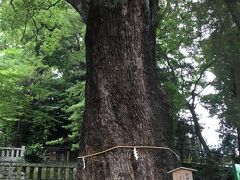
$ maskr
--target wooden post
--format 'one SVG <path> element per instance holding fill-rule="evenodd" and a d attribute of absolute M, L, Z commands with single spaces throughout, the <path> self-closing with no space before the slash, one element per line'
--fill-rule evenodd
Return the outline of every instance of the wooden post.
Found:
<path fill-rule="evenodd" d="M 50 170 L 50 179 L 54 179 L 54 167 L 51 167 Z"/>
<path fill-rule="evenodd" d="M 3 148 L 1 151 L 1 157 L 5 157 L 5 150 Z"/>
<path fill-rule="evenodd" d="M 19 157 L 19 150 L 15 150 L 15 157 Z"/>
<path fill-rule="evenodd" d="M 70 169 L 67 167 L 65 171 L 65 179 L 68 180 L 69 179 L 69 175 Z"/>
<path fill-rule="evenodd" d="M 62 168 L 58 167 L 57 175 L 57 179 L 62 179 L 62 174 L 61 171 L 62 173 Z"/>
<path fill-rule="evenodd" d="M 12 147 L 10 150 L 9 148 L 9 155 L 10 159 L 13 159 L 14 156 L 13 149 Z"/>
<path fill-rule="evenodd" d="M 23 157 L 25 152 L 25 146 L 22 146 L 21 151 L 20 157 Z"/>
<path fill-rule="evenodd" d="M 73 180 L 77 178 L 77 168 L 73 168 Z"/>
<path fill-rule="evenodd" d="M 30 179 L 30 167 L 26 167 L 26 179 Z"/>
<path fill-rule="evenodd" d="M 23 167 L 19 166 L 17 168 L 16 178 L 21 179 L 22 168 Z"/>
<path fill-rule="evenodd" d="M 6 150 L 7 152 L 5 157 L 9 157 L 9 149 Z"/>
<path fill-rule="evenodd" d="M 33 180 L 37 180 L 38 178 L 38 167 L 34 167 L 33 174 Z"/>
<path fill-rule="evenodd" d="M 46 179 L 46 167 L 42 167 L 41 172 L 41 179 Z"/>

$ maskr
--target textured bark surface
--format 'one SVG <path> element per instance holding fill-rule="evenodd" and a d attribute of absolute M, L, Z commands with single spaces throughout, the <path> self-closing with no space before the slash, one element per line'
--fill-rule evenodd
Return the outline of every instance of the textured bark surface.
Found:
<path fill-rule="evenodd" d="M 233 80 L 233 84 L 234 82 L 233 87 L 234 87 L 233 92 L 233 98 L 237 100 L 237 102 L 240 102 L 240 80 L 239 75 L 240 63 L 239 59 L 235 59 L 235 61 L 233 61 L 232 68 L 231 67 L 232 71 L 233 75 L 232 74 Z M 237 132 L 238 149 L 239 153 L 240 151 L 240 128 L 238 123 L 235 123 L 238 125 L 236 126 Z M 235 121 L 238 122 L 240 121 L 238 114 L 238 112 L 236 112 L 235 117 Z M 240 162 L 240 155 L 238 155 L 238 159 L 237 160 L 239 164 Z M 240 28 L 239 31 L 240 33 Z"/>
<path fill-rule="evenodd" d="M 240 31 L 240 0 L 224 0 L 226 4 L 230 14 L 231 14 L 233 21 L 236 25 L 239 31 Z"/>
<path fill-rule="evenodd" d="M 89 5 L 87 24 L 86 40 L 87 72 L 86 95 L 86 108 L 81 139 L 80 151 L 80 155 L 91 154 L 118 145 L 150 145 L 171 147 L 171 131 L 169 115 L 169 106 L 166 96 L 162 90 L 157 75 L 155 60 L 155 39 L 156 21 L 157 1 L 139 0 L 129 0 L 123 4 L 119 4 L 115 7 L 111 7 L 105 6 L 93 0 Z M 167 180 L 172 178 L 166 172 L 172 168 L 173 155 L 165 150 L 138 150 L 139 154 L 139 159 L 135 160 L 133 154 L 132 149 L 118 149 L 113 151 L 86 159 L 86 169 L 83 170 L 81 160 L 79 164 L 78 179 L 85 180 L 126 180 L 130 179 L 135 180 Z"/>

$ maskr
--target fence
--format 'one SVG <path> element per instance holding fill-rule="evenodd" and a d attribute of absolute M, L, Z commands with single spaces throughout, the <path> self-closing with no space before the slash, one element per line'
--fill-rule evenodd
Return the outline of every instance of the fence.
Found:
<path fill-rule="evenodd" d="M 0 163 L 0 180 L 4 180 L 8 179 L 15 180 L 75 180 L 77 171 L 76 167 L 76 163 L 70 164 L 53 164 L 27 163 L 2 163 L 4 162 Z"/>
<path fill-rule="evenodd" d="M 8 161 L 13 162 L 15 162 L 19 160 L 24 156 L 25 146 L 20 147 L 22 148 L 18 148 L 4 147 L 0 147 L 0 162 L 4 162 L 5 161 L 10 162 Z"/>

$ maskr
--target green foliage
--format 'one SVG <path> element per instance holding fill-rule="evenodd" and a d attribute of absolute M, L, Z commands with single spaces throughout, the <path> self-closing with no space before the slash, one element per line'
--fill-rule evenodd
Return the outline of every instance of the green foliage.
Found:
<path fill-rule="evenodd" d="M 0 10 L 0 73 L 0 132 L 0 144 L 17 146 L 25 144 L 33 144 L 27 147 L 26 158 L 29 162 L 42 162 L 44 151 L 42 146 L 68 146 L 75 150 L 79 148 L 79 137 L 84 111 L 85 95 L 85 50 L 84 39 L 85 27 L 81 21 L 79 15 L 67 5 L 65 1 L 19 0 L 2 0 Z M 240 127 L 239 114 L 240 81 L 238 73 L 240 67 L 239 58 L 240 60 L 239 34 L 223 1 L 210 0 L 196 2 L 180 0 L 180 1 L 169 0 L 160 2 L 159 21 L 157 32 L 157 40 L 156 53 L 160 80 L 170 98 L 172 110 L 172 123 L 175 130 L 175 146 L 184 161 L 199 163 L 199 178 L 209 173 L 209 169 L 216 170 L 216 179 L 225 179 L 227 175 L 221 164 L 230 161 L 236 157 L 235 151 L 237 142 L 236 129 Z M 191 119 L 185 113 L 187 109 L 187 102 L 195 108 L 196 99 L 204 103 L 204 106 L 208 108 L 212 116 L 218 116 L 221 120 L 221 127 L 222 147 L 216 150 L 211 169 L 196 137 Z M 213 72 L 217 78 L 210 84 L 216 88 L 216 93 L 204 96 L 200 94 L 208 84 L 205 72 L 208 70 Z M 114 8 L 128 2 L 124 0 L 103 0 L 98 2 L 110 8 Z"/>
<path fill-rule="evenodd" d="M 232 169 L 230 164 L 230 167 L 226 167 L 226 161 L 224 161 L 223 155 L 219 150 L 213 149 L 212 150 L 214 156 L 212 161 L 210 165 L 208 159 L 204 158 L 200 159 L 198 162 L 199 163 L 183 163 L 182 165 L 186 167 L 193 168 L 199 170 L 195 173 L 194 174 L 194 180 L 202 180 L 203 178 L 208 180 L 209 179 L 223 180 L 232 179 Z"/>
<path fill-rule="evenodd" d="M 183 116 L 189 108 L 188 103 L 194 110 L 196 106 L 195 101 L 200 95 L 202 90 L 206 87 L 207 83 L 205 73 L 207 70 L 210 63 L 205 61 L 202 54 L 201 43 L 197 29 L 198 25 L 195 12 L 193 10 L 195 4 L 188 1 L 167 1 L 163 11 L 161 11 L 159 22 L 159 26 L 157 30 L 157 55 L 158 65 L 160 70 L 159 75 L 160 79 L 164 86 L 171 101 L 172 113 L 172 120 L 173 128 L 177 131 L 177 125 L 179 120 L 184 118 L 186 122 L 190 120 L 188 118 Z M 177 142 L 178 138 L 176 138 Z"/>
<path fill-rule="evenodd" d="M 217 116 L 221 121 L 221 125 L 219 129 L 221 140 L 222 138 L 222 143 L 219 149 L 223 154 L 223 159 L 227 162 L 232 161 L 236 161 L 237 157 L 235 151 L 238 147 L 239 149 L 237 140 L 240 134 L 238 129 L 240 126 L 239 120 L 240 86 L 239 71 L 240 65 L 239 61 L 240 57 L 240 45 L 239 43 L 240 33 L 234 23 L 230 13 L 224 1 L 212 1 L 207 1 L 196 6 L 201 9 L 197 15 L 201 17 L 204 12 L 207 17 L 199 22 L 200 27 L 207 27 L 211 34 L 209 38 L 202 42 L 204 56 L 207 61 L 213 61 L 214 65 L 212 71 L 216 77 L 214 83 L 212 84 L 216 90 L 216 94 L 211 94 L 206 96 L 201 99 L 205 104 L 212 116 Z"/>
<path fill-rule="evenodd" d="M 84 109 L 85 105 L 85 93 L 84 95 L 85 89 L 85 83 L 83 82 L 76 82 L 78 83 L 68 89 L 67 90 L 68 98 L 69 106 L 66 106 L 66 112 L 70 113 L 72 115 L 68 118 L 71 122 L 72 123 L 66 126 L 64 127 L 72 132 L 68 135 L 68 137 L 71 141 L 72 142 L 71 147 L 73 150 L 77 150 L 79 146 L 79 136 L 82 122 L 83 118 Z"/>
<path fill-rule="evenodd" d="M 79 89 L 79 94 L 71 94 L 68 89 L 82 83 L 85 77 L 85 59 L 83 38 L 85 30 L 85 26 L 82 23 L 78 14 L 73 10 L 63 1 L 48 1 L 44 2 L 39 0 L 34 1 L 20 0 L 15 0 L 10 3 L 7 1 L 2 1 L 0 11 L 0 26 L 2 31 L 0 49 L 1 52 L 0 73 L 5 78 L 0 80 L 1 84 L 0 91 L 6 93 L 0 99 L 0 110 L 1 132 L 0 139 L 2 144 L 17 146 L 24 144 L 33 144 L 40 143 L 44 145 L 62 145 L 71 147 L 72 144 L 76 144 L 79 140 L 80 124 L 84 107 L 84 98 L 77 98 L 84 93 L 84 88 Z M 76 107 L 69 110 L 67 108 L 75 105 Z M 74 134 L 74 140 L 72 140 L 72 134 Z M 80 111 L 76 108 L 81 107 Z"/>
<path fill-rule="evenodd" d="M 45 150 L 44 150 L 42 145 L 38 143 L 31 145 L 26 147 L 26 149 L 24 155 L 24 159 L 28 162 L 35 163 L 39 163 L 43 161 L 44 159 L 45 154 Z"/>
<path fill-rule="evenodd" d="M 23 113 L 25 108 L 31 100 L 31 97 L 27 94 L 23 93 L 25 86 L 21 83 L 24 79 L 33 73 L 36 64 L 38 64 L 38 59 L 33 65 L 30 56 L 23 50 L 13 46 L 0 51 L 0 77 L 1 75 L 0 84 L 0 93 L 1 91 L 0 100 L 0 128 L 4 133 L 0 133 L 0 144 L 3 144 L 8 141 L 12 141 L 12 137 L 17 136 L 16 131 L 12 130 L 17 127 L 17 123 L 18 125 L 19 118 Z"/>
<path fill-rule="evenodd" d="M 185 103 L 186 103 L 184 98 L 182 94 L 179 92 L 178 88 L 175 83 L 171 81 L 168 81 L 164 83 L 164 87 L 169 96 L 172 109 L 172 127 L 174 131 L 177 129 L 177 122 L 180 115 L 179 114 L 181 110 L 185 107 Z"/>
<path fill-rule="evenodd" d="M 19 112 L 29 100 L 30 99 L 26 96 L 22 95 L 21 92 L 23 88 L 24 87 L 20 85 L 20 83 L 27 75 L 31 74 L 33 70 L 33 66 L 28 62 L 27 61 L 27 57 L 21 54 L 24 52 L 18 49 L 13 48 L 3 51 L 1 51 L 0 64 L 1 69 L 0 70 L 0 77 L 1 75 L 0 86 L 1 93 L 0 100 L 0 112 L 2 119 L 7 118 L 5 117 L 12 118 L 16 115 L 16 112 Z M 6 104 L 3 106 L 4 102 Z"/>

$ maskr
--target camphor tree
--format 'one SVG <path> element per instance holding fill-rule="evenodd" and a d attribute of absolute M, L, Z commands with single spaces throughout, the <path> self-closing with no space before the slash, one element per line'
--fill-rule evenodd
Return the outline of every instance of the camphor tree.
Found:
<path fill-rule="evenodd" d="M 171 124 L 169 114 L 169 103 L 165 93 L 161 87 L 157 74 L 155 59 L 155 46 L 158 6 L 159 0 L 94 0 L 90 1 L 80 0 L 67 0 L 81 16 L 86 25 L 86 34 L 85 38 L 86 48 L 86 84 L 85 107 L 84 119 L 81 132 L 80 151 L 80 156 L 97 152 L 119 145 L 138 146 L 156 146 L 171 147 L 172 137 Z M 170 179 L 167 171 L 173 168 L 173 161 L 175 157 L 170 151 L 155 149 L 136 149 L 140 159 L 136 160 L 133 153 L 133 149 L 129 148 L 119 148 L 97 156 L 85 158 L 86 168 L 83 169 L 84 165 L 80 159 L 78 170 L 78 179 L 85 179 L 89 180 L 100 179 L 165 179 Z M 37 0 L 33 1 L 27 0 L 5 0 L 1 2 L 11 8 L 15 14 L 6 24 L 14 28 L 20 25 L 13 22 L 23 22 L 21 26 L 25 39 L 30 38 L 39 33 L 42 34 L 38 27 L 44 26 L 49 30 L 55 32 L 54 28 L 57 23 L 53 23 L 47 26 L 43 21 L 38 22 L 37 14 L 39 11 L 39 16 L 51 21 L 54 5 L 62 6 L 64 2 L 59 0 L 45 1 Z M 39 46 L 46 47 L 51 50 L 52 46 L 57 45 L 59 41 L 48 41 L 44 44 L 33 43 L 31 46 L 38 50 Z M 36 28 L 31 31 L 28 25 L 30 23 Z M 59 29 L 55 35 L 59 34 L 63 31 Z M 50 12 L 47 18 L 43 15 Z M 27 32 L 33 32 L 28 36 Z M 37 57 L 42 53 L 36 53 Z M 36 36 L 37 41 L 40 36 Z M 55 59 L 56 56 L 50 56 Z"/>
<path fill-rule="evenodd" d="M 142 145 L 171 147 L 171 125 L 169 117 L 169 105 L 167 97 L 161 87 L 157 75 L 155 60 L 155 46 L 158 4 L 158 0 L 119 0 L 115 1 L 105 0 L 94 0 L 90 1 L 82 0 L 67 0 L 81 15 L 86 24 L 86 38 L 85 36 L 86 50 L 87 71 L 86 80 L 86 97 L 85 112 L 80 145 L 80 155 L 90 154 L 113 147 L 117 145 L 130 145 L 135 146 Z M 116 149 L 107 153 L 85 159 L 87 168 L 83 169 L 83 163 L 78 169 L 78 179 L 142 179 L 169 179 L 168 170 L 172 168 L 173 155 L 163 150 L 138 149 L 139 155 L 139 159 L 135 160 L 132 149 Z"/>

